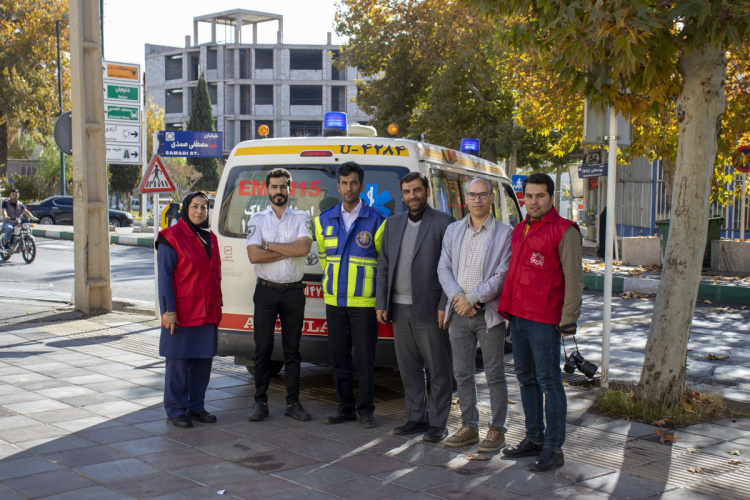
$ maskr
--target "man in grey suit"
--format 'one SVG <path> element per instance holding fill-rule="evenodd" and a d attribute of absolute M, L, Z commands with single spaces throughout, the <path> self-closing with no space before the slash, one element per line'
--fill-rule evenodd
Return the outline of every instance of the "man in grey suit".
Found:
<path fill-rule="evenodd" d="M 447 434 L 447 422 L 452 398 L 451 346 L 444 319 L 447 299 L 438 280 L 437 271 L 445 229 L 455 220 L 451 215 L 435 210 L 426 204 L 431 192 L 427 176 L 413 171 L 401 179 L 402 198 L 409 211 L 392 216 L 386 221 L 378 264 L 376 291 L 376 312 L 378 320 L 384 324 L 392 319 L 396 353 L 406 398 L 407 422 L 393 431 L 396 436 L 426 432 L 423 439 L 430 442 L 440 442 Z M 429 373 L 431 390 L 428 404 L 425 368 Z"/>

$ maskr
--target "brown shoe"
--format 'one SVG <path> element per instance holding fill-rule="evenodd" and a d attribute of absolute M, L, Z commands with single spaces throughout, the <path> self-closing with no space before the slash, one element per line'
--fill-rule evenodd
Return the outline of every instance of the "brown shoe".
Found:
<path fill-rule="evenodd" d="M 496 452 L 503 448 L 506 444 L 504 432 L 500 430 L 494 428 L 490 428 L 487 433 L 486 437 L 481 443 L 479 448 L 479 452 L 488 452 L 486 453 Z"/>
<path fill-rule="evenodd" d="M 479 439 L 477 430 L 462 425 L 460 429 L 454 434 L 445 440 L 445 445 L 449 447 L 458 447 L 465 446 L 477 443 Z"/>

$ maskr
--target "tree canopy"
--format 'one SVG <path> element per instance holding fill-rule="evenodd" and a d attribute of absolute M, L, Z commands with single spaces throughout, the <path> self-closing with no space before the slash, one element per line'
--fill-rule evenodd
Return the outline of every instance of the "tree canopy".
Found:
<path fill-rule="evenodd" d="M 341 64 L 356 66 L 367 79 L 359 83 L 358 105 L 373 117 L 371 124 L 384 131 L 391 122 L 399 126 L 401 136 L 425 140 L 458 149 L 462 137 L 479 138 L 482 147 L 481 155 L 493 161 L 508 158 L 516 145 L 520 164 L 539 170 L 555 152 L 560 135 L 550 135 L 553 128 L 548 124 L 538 127 L 523 127 L 514 122 L 516 106 L 519 102 L 519 89 L 522 83 L 514 72 L 516 57 L 506 44 L 499 43 L 493 21 L 478 15 L 466 5 L 454 0 L 344 0 L 337 6 L 336 33 L 350 38 L 341 51 Z"/>
<path fill-rule="evenodd" d="M 533 47 L 537 66 L 563 84 L 569 95 L 589 94 L 599 105 L 608 104 L 641 122 L 645 147 L 658 147 L 665 155 L 676 130 L 674 187 L 672 197 L 672 215 L 664 268 L 647 341 L 646 355 L 637 392 L 638 398 L 658 402 L 675 402 L 684 392 L 687 346 L 698 287 L 706 232 L 711 181 L 721 140 L 727 76 L 735 70 L 726 62 L 739 54 L 738 60 L 745 60 L 750 7 L 749 0 L 722 0 L 707 2 L 700 0 L 594 0 L 574 1 L 552 0 L 464 0 L 478 7 L 519 47 Z M 728 148 L 736 147 L 738 126 L 732 136 L 726 137 Z"/>
<path fill-rule="evenodd" d="M 38 1 L 34 0 L 5 0 L 0 7 L 0 173 L 4 173 L 7 160 L 8 127 L 22 129 L 31 133 L 50 134 L 58 113 L 56 20 L 63 20 L 60 24 L 61 34 L 60 38 L 64 109 L 69 101 L 69 40 L 67 24 L 64 19 L 67 9 L 67 0 Z"/>
<path fill-rule="evenodd" d="M 201 73 L 198 82 L 193 101 L 190 118 L 187 126 L 187 130 L 194 131 L 216 131 L 215 127 L 210 98 L 204 73 Z M 187 163 L 194 166 L 197 171 L 201 174 L 201 178 L 197 182 L 195 187 L 200 190 L 207 191 L 216 191 L 220 179 L 219 172 L 219 162 L 217 158 L 189 158 Z"/>

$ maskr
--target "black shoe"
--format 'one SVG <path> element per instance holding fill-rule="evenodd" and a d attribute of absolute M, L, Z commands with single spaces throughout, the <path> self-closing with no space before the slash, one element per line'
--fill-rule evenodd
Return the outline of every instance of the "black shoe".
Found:
<path fill-rule="evenodd" d="M 311 416 L 309 412 L 307 412 L 299 402 L 295 402 L 286 406 L 285 415 L 293 418 L 299 421 L 307 421 L 311 420 Z"/>
<path fill-rule="evenodd" d="M 430 426 L 428 431 L 423 435 L 423 440 L 429 442 L 439 442 L 443 440 L 448 434 L 447 429 L 443 429 L 434 426 Z"/>
<path fill-rule="evenodd" d="M 553 451 L 552 448 L 547 447 L 543 450 L 537 459 L 529 466 L 529 470 L 537 472 L 544 472 L 549 471 L 557 467 L 564 465 L 564 455 L 562 451 L 558 452 Z"/>
<path fill-rule="evenodd" d="M 394 428 L 393 433 L 395 435 L 406 435 L 418 433 L 425 432 L 430 428 L 429 423 L 430 422 L 424 421 L 419 422 L 415 421 L 407 421 L 404 425 Z"/>
<path fill-rule="evenodd" d="M 357 419 L 357 415 L 353 413 L 343 413 L 337 411 L 337 412 L 326 417 L 322 420 L 326 424 L 338 424 L 347 421 L 354 421 Z"/>
<path fill-rule="evenodd" d="M 268 406 L 267 403 L 256 402 L 250 415 L 248 420 L 256 422 L 263 421 L 269 414 Z"/>
<path fill-rule="evenodd" d="M 528 456 L 535 456 L 541 454 L 544 445 L 535 443 L 527 438 L 524 438 L 517 446 L 511 447 L 507 447 L 503 449 L 502 454 L 507 457 L 516 458 Z"/>
<path fill-rule="evenodd" d="M 203 423 L 214 423 L 217 421 L 217 417 L 209 412 L 204 410 L 203 412 L 196 414 L 188 412 L 187 416 L 190 420 L 194 420 Z"/>
<path fill-rule="evenodd" d="M 173 418 L 169 417 L 167 419 L 167 423 L 173 426 L 181 428 L 190 428 L 194 426 L 188 416 L 183 414 Z"/>
<path fill-rule="evenodd" d="M 372 414 L 368 415 L 360 415 L 359 418 L 361 428 L 365 429 L 372 428 L 376 427 L 374 416 Z"/>

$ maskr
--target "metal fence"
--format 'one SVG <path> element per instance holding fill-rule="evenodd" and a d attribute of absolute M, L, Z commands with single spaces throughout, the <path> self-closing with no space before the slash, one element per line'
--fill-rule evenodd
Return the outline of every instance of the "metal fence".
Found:
<path fill-rule="evenodd" d="M 718 202 L 711 203 L 709 213 L 710 217 L 722 217 L 726 220 L 722 226 L 722 237 L 731 238 L 739 238 L 741 222 L 741 197 L 739 188 L 742 184 L 742 174 L 736 172 L 731 166 L 726 166 L 724 174 L 733 174 L 733 181 L 725 188 L 732 192 L 729 201 L 725 206 Z M 671 200 L 668 199 L 662 163 L 658 162 L 657 170 L 656 191 L 655 220 L 662 220 L 669 219 L 671 214 Z M 750 209 L 746 205 L 745 210 L 745 227 L 746 235 L 750 233 Z M 746 196 L 746 203 L 750 206 L 750 196 Z"/>

